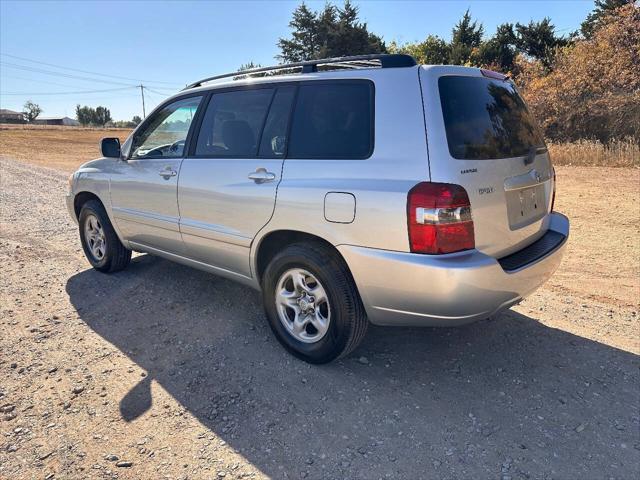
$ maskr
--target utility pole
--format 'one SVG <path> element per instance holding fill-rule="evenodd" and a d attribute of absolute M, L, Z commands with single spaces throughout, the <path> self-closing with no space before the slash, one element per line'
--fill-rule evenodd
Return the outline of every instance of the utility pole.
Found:
<path fill-rule="evenodd" d="M 142 103 L 143 115 L 143 119 L 146 118 L 145 106 L 144 93 L 144 87 L 141 83 L 139 86 L 141 91 Z"/>

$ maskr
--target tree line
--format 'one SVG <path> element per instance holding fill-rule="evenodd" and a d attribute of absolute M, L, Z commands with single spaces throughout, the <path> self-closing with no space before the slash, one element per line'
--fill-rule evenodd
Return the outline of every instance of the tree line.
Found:
<path fill-rule="evenodd" d="M 96 107 L 82 106 L 77 103 L 75 112 L 77 121 L 83 126 L 95 126 L 102 127 L 109 126 L 125 128 L 135 128 L 142 120 L 140 116 L 136 115 L 129 121 L 113 121 L 109 108 L 101 106 Z M 26 122 L 31 123 L 35 121 L 43 111 L 42 108 L 31 100 L 27 100 L 24 105 L 22 113 Z"/>
<path fill-rule="evenodd" d="M 328 3 L 320 10 L 314 12 L 304 2 L 296 8 L 289 23 L 290 37 L 278 39 L 279 60 L 284 63 L 324 58 L 376 53 L 410 53 L 420 64 L 446 64 L 482 67 L 502 72 L 513 78 L 541 123 L 547 138 L 562 141 L 589 138 L 607 142 L 613 139 L 629 137 L 640 142 L 640 27 L 640 10 L 633 0 L 596 0 L 593 10 L 582 23 L 578 30 L 565 36 L 559 35 L 550 18 L 526 23 L 502 23 L 493 34 L 487 36 L 482 23 L 474 19 L 468 9 L 453 27 L 450 41 L 429 33 L 421 41 L 402 43 L 392 41 L 388 44 L 378 35 L 370 31 L 366 23 L 359 20 L 357 7 L 347 0 L 341 7 Z"/>
<path fill-rule="evenodd" d="M 88 126 L 90 125 L 103 127 L 108 123 L 112 121 L 110 110 L 108 108 L 101 106 L 94 108 L 87 106 L 81 107 L 79 103 L 76 107 L 76 120 L 83 126 Z"/>
<path fill-rule="evenodd" d="M 109 126 L 125 128 L 133 128 L 143 121 L 140 116 L 134 115 L 131 121 L 113 121 L 110 111 L 108 108 L 101 106 L 96 107 L 82 106 L 82 107 L 78 104 L 76 107 L 76 120 L 83 126 L 95 126 L 102 127 Z"/>

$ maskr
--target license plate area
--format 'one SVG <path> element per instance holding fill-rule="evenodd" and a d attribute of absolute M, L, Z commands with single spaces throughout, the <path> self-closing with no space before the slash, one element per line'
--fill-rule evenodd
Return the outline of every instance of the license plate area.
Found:
<path fill-rule="evenodd" d="M 543 218 L 546 214 L 545 187 L 543 183 L 530 187 L 512 190 L 506 192 L 507 200 L 507 206 L 509 221 L 509 225 L 511 230 L 519 229 Z"/>

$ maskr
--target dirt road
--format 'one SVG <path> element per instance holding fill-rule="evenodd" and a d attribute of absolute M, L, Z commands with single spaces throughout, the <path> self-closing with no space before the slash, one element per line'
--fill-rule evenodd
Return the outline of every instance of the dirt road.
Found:
<path fill-rule="evenodd" d="M 371 329 L 363 344 L 351 357 L 327 366 L 309 366 L 287 355 L 268 331 L 257 293 L 231 282 L 146 255 L 137 255 L 128 270 L 108 277 L 91 270 L 82 255 L 76 231 L 63 205 L 67 176 L 57 171 L 5 159 L 1 161 L 0 452 L 0 479 L 99 478 L 312 478 L 384 479 L 389 478 L 564 478 L 568 479 L 637 478 L 640 473 L 638 319 L 639 217 L 638 170 L 611 170 L 603 183 L 593 181 L 592 172 L 566 167 L 559 170 L 558 209 L 572 216 L 573 235 L 566 261 L 550 283 L 515 309 L 487 321 L 456 329 Z"/>

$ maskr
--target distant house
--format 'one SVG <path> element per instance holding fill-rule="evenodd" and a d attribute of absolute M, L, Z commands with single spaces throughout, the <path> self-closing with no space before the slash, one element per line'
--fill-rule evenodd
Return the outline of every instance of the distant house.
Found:
<path fill-rule="evenodd" d="M 0 109 L 0 123 L 24 123 L 25 121 L 24 116 L 22 112 L 18 112 L 6 109 Z"/>
<path fill-rule="evenodd" d="M 39 125 L 53 125 L 72 126 L 76 126 L 80 125 L 78 121 L 74 119 L 65 116 L 63 117 L 39 117 L 31 123 Z"/>

